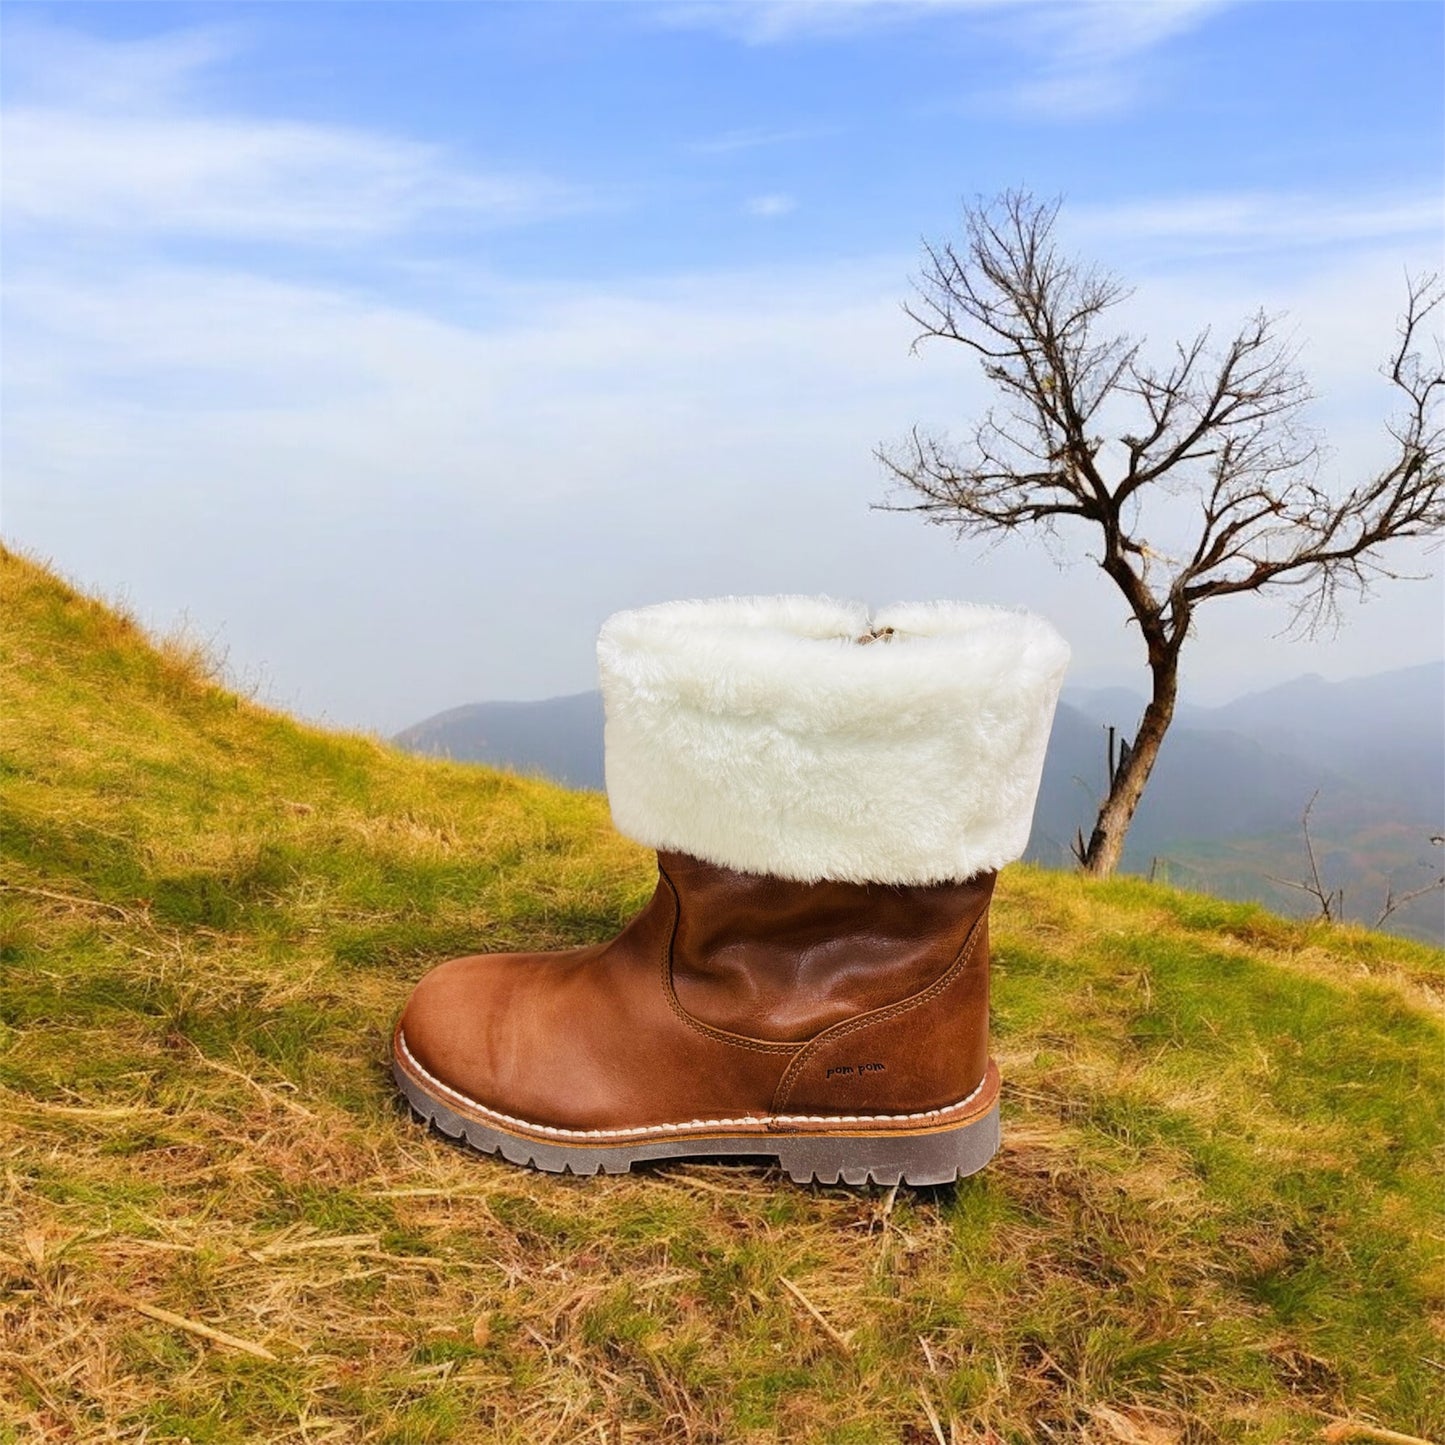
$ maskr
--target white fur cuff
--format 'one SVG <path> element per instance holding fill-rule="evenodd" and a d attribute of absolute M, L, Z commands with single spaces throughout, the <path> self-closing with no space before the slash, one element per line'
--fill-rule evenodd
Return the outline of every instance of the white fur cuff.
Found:
<path fill-rule="evenodd" d="M 606 780 L 612 814 L 618 830 L 651 848 L 684 852 L 741 871 L 795 879 L 914 884 L 964 879 L 1019 858 L 1027 844 L 1049 731 L 1070 649 L 1050 624 L 1027 612 L 950 602 L 895 605 L 870 618 L 865 605 L 822 598 L 782 596 L 674 602 L 615 614 L 602 627 L 598 649 L 606 722 Z"/>

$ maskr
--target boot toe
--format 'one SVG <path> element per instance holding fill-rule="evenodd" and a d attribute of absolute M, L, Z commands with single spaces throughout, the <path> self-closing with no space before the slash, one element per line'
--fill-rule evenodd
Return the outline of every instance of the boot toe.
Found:
<path fill-rule="evenodd" d="M 403 1053 L 432 1080 L 473 1100 L 486 1090 L 487 1028 L 498 1012 L 493 997 L 505 955 L 475 955 L 453 959 L 430 970 L 415 987 L 398 1022 L 394 1047 L 399 1055 Z"/>

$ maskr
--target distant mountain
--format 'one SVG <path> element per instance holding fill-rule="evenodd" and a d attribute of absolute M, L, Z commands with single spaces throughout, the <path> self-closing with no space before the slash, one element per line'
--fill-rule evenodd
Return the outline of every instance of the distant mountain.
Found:
<path fill-rule="evenodd" d="M 1297 914 L 1315 907 L 1309 898 L 1282 880 L 1303 881 L 1308 868 L 1301 818 L 1314 795 L 1310 832 L 1327 888 L 1344 888 L 1346 915 L 1373 924 L 1390 886 L 1399 894 L 1441 875 L 1443 850 L 1429 841 L 1445 831 L 1445 663 L 1434 663 L 1337 683 L 1307 675 L 1215 708 L 1180 707 L 1128 836 L 1122 867 L 1135 872 L 1158 871 L 1178 884 L 1235 898 L 1255 898 L 1282 912 Z M 1090 826 L 1093 805 L 1105 786 L 1108 723 L 1129 735 L 1143 710 L 1143 698 L 1120 688 L 1067 691 L 1056 718 L 1027 857 L 1054 866 L 1067 866 L 1073 828 Z M 1402 909 L 1385 925 L 1412 936 L 1445 943 L 1443 896 L 1435 892 Z"/>
<path fill-rule="evenodd" d="M 1302 879 L 1306 866 L 1300 818 L 1315 793 L 1310 829 L 1329 887 L 1345 887 L 1348 915 L 1373 923 L 1389 884 L 1402 892 L 1438 875 L 1442 851 L 1428 841 L 1445 830 L 1445 663 L 1434 663 L 1336 683 L 1307 675 L 1218 707 L 1181 706 L 1129 834 L 1123 866 L 1131 872 L 1162 871 L 1179 884 L 1238 898 L 1257 897 L 1280 911 L 1299 913 L 1310 901 L 1273 878 Z M 602 700 L 593 692 L 532 703 L 491 703 L 453 709 L 407 729 L 394 740 L 409 751 L 482 762 L 546 776 L 574 787 L 603 788 Z M 1143 709 L 1143 698 L 1124 688 L 1066 690 L 1058 708 L 1026 857 L 1051 867 L 1071 867 L 1070 843 L 1078 827 L 1088 831 L 1105 784 L 1107 724 L 1130 736 Z M 1390 927 L 1437 942 L 1445 941 L 1440 894 L 1433 894 L 1392 917 Z"/>
<path fill-rule="evenodd" d="M 490 764 L 523 773 L 536 773 L 573 788 L 603 789 L 603 712 L 600 693 L 594 691 L 533 702 L 496 702 L 472 704 L 448 710 L 409 727 L 394 737 L 395 744 L 409 752 Z"/>
<path fill-rule="evenodd" d="M 1159 763 L 1161 771 L 1185 731 L 1236 735 L 1253 739 L 1270 753 L 1325 775 L 1339 774 L 1365 781 L 1376 800 L 1404 808 L 1411 817 L 1439 820 L 1445 812 L 1445 661 L 1334 683 L 1312 673 L 1214 708 L 1180 705 Z M 1065 689 L 1064 700 L 1093 721 L 1132 731 L 1144 707 L 1143 697 L 1121 687 L 1087 690 Z"/>
<path fill-rule="evenodd" d="M 1147 867 L 1152 857 L 1179 839 L 1214 840 L 1294 828 L 1315 789 L 1331 796 L 1333 807 L 1345 796 L 1374 822 L 1398 817 L 1400 810 L 1372 803 L 1368 781 L 1273 750 L 1248 734 L 1175 725 L 1168 735 L 1128 836 L 1127 861 Z M 1057 712 L 1030 844 L 1030 856 L 1053 866 L 1066 866 L 1075 828 L 1088 830 L 1106 786 L 1107 746 L 1103 726 L 1062 702 Z"/>

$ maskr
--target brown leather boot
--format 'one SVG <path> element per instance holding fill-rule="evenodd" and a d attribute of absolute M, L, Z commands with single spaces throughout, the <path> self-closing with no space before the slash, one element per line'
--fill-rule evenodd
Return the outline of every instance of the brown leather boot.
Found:
<path fill-rule="evenodd" d="M 479 1149 L 552 1171 L 623 1172 L 642 1159 L 739 1155 L 774 1157 L 795 1181 L 942 1183 L 980 1169 L 998 1148 L 998 1072 L 987 1056 L 988 908 L 997 868 L 1023 851 L 1067 647 L 1046 623 L 1027 614 L 953 604 L 893 608 L 870 626 L 863 609 L 822 599 L 769 598 L 671 604 L 610 618 L 599 645 L 606 713 L 608 794 L 619 828 L 658 850 L 659 880 L 651 901 L 612 942 L 554 953 L 478 955 L 441 964 L 419 983 L 394 1031 L 394 1074 L 418 1114 Z"/>

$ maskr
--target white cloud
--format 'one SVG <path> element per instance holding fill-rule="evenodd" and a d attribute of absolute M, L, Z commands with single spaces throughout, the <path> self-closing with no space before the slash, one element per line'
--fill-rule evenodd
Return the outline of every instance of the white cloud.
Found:
<path fill-rule="evenodd" d="M 837 128 L 828 126 L 800 127 L 772 129 L 764 127 L 751 127 L 735 129 L 714 137 L 689 143 L 685 148 L 689 152 L 700 155 L 725 155 L 745 151 L 830 137 L 838 133 Z"/>
<path fill-rule="evenodd" d="M 542 177 L 479 174 L 439 148 L 350 128 L 215 113 L 207 84 L 239 36 L 209 31 L 124 46 L 48 36 L 7 90 L 5 219 L 23 240 L 6 255 L 6 528 L 94 586 L 129 589 L 147 616 L 164 626 L 184 607 L 207 633 L 223 625 L 241 670 L 265 669 L 280 702 L 347 721 L 395 727 L 454 702 L 588 687 L 594 624 L 614 606 L 719 591 L 824 590 L 870 598 L 948 594 L 1033 605 L 1072 625 L 1081 665 L 1135 661 L 1134 643 L 1089 566 L 1062 577 L 1025 542 L 980 560 L 913 518 L 869 515 L 884 486 L 870 449 L 916 422 L 961 428 L 986 400 L 970 359 L 956 346 L 909 357 L 910 327 L 899 311 L 913 257 L 600 286 L 516 285 L 411 254 L 437 310 L 316 283 L 229 266 L 163 264 L 160 249 L 116 244 L 142 233 L 300 242 L 370 240 L 433 222 L 517 223 L 591 200 Z M 1432 245 L 1439 204 L 1411 196 L 1353 200 L 1245 194 L 1066 209 L 1060 225 L 1115 261 L 1143 239 L 1141 292 L 1126 318 L 1163 343 L 1210 319 L 1227 325 L 1257 304 L 1297 308 L 1308 368 L 1331 388 L 1321 416 L 1347 465 L 1370 457 L 1379 432 L 1377 358 L 1388 341 L 1401 257 Z M 1094 104 L 1087 91 L 1129 47 L 1151 46 L 1204 13 L 1202 6 L 1129 7 L 1109 32 L 1100 6 L 1030 8 L 1036 44 L 1060 56 L 1053 106 Z M 1285 654 L 1257 641 L 1254 618 L 1195 665 L 1225 676 L 1244 650 L 1264 672 L 1380 668 L 1419 656 L 1419 619 L 1394 602 L 1379 607 L 1355 652 Z M 719 138 L 716 154 L 802 137 L 763 129 Z M 1262 283 L 1255 253 L 1290 246 L 1290 273 Z M 744 203 L 758 217 L 786 215 L 794 198 L 777 192 Z M 799 26 L 820 7 L 772 8 L 774 26 Z M 855 3 L 848 23 L 875 24 L 880 6 Z M 1347 256 L 1297 244 L 1351 242 Z M 897 5 L 884 18 L 908 18 L 926 7 Z M 1001 21 L 1025 11 L 977 5 Z"/>
<path fill-rule="evenodd" d="M 1029 71 L 968 97 L 970 109 L 1006 108 L 1069 121 L 1128 109 L 1144 91 L 1146 80 L 1127 63 L 1191 30 L 1236 0 L 697 0 L 693 3 L 667 5 L 655 12 L 660 24 L 712 29 L 744 43 L 759 46 L 854 37 L 872 30 L 946 18 L 969 24 L 1004 50 L 1020 52 Z"/>
<path fill-rule="evenodd" d="M 1063 66 L 1091 65 L 1122 60 L 1155 48 L 1191 30 L 1229 4 L 1230 0 L 1110 0 L 1078 0 L 1074 3 L 1054 3 L 1050 0 L 1016 0 L 999 8 L 1009 14 L 1019 36 Z"/>
<path fill-rule="evenodd" d="M 133 232 L 166 232 L 298 242 L 325 242 L 380 235 L 443 218 L 475 224 L 515 224 L 585 205 L 582 194 L 544 178 L 522 175 L 484 175 L 455 166 L 435 147 L 333 127 L 196 117 L 107 116 L 25 107 L 4 114 L 7 155 L 1 191 L 7 223 Z"/>
<path fill-rule="evenodd" d="M 797 201 L 793 196 L 782 193 L 768 193 L 752 196 L 746 201 L 744 207 L 747 214 L 762 218 L 777 218 L 796 210 Z"/>
<path fill-rule="evenodd" d="M 46 28 L 6 38 L 19 79 L 2 117 L 7 154 L 0 185 L 6 224 L 13 233 L 26 227 L 332 244 L 437 223 L 489 226 L 519 223 L 588 208 L 596 199 L 577 187 L 525 172 L 479 172 L 434 146 L 351 128 L 210 113 L 195 95 L 206 72 L 231 52 L 213 32 L 193 32 L 146 42 L 103 42 Z"/>
<path fill-rule="evenodd" d="M 1161 243 L 1176 243 L 1196 250 L 1235 251 L 1329 247 L 1355 243 L 1438 238 L 1445 229 L 1445 199 L 1435 193 L 1355 195 L 1346 199 L 1310 193 L 1257 191 L 1180 196 L 1120 204 L 1070 206 L 1066 215 L 1070 233 L 1091 242 L 1145 242 L 1157 256 Z"/>
<path fill-rule="evenodd" d="M 105 588 L 128 582 L 159 622 L 184 606 L 209 631 L 224 621 L 238 667 L 265 667 L 278 700 L 318 714 L 394 727 L 467 697 L 561 691 L 590 684 L 593 628 L 602 611 L 685 589 L 844 588 L 877 571 L 876 522 L 865 508 L 880 488 L 869 448 L 903 421 L 918 381 L 896 295 L 903 260 L 787 275 L 709 275 L 623 290 L 519 291 L 508 322 L 478 328 L 337 290 L 171 266 L 107 277 L 59 270 L 9 285 L 6 357 L 45 358 L 7 376 L 7 526 L 18 543 L 52 552 L 66 568 Z M 477 622 L 486 616 L 511 620 L 492 634 Z"/>
<path fill-rule="evenodd" d="M 985 90 L 971 97 L 972 108 L 1000 107 L 1044 118 L 1067 121 L 1124 113 L 1167 82 L 1158 71 L 1138 65 L 1140 58 L 1197 28 L 1233 0 L 1088 0 L 1060 4 L 1050 0 L 1007 0 L 980 16 L 980 28 L 1026 55 L 1034 68 L 994 90 Z"/>
<path fill-rule="evenodd" d="M 141 39 L 103 39 L 34 19 L 34 10 L 23 20 L 8 19 L 5 28 L 6 90 L 12 102 L 45 105 L 82 105 L 89 111 L 142 111 L 168 108 L 194 91 L 206 74 L 244 48 L 244 33 L 234 26 L 209 26 L 176 30 Z"/>
<path fill-rule="evenodd" d="M 690 0 L 686 4 L 673 2 L 653 11 L 658 23 L 669 26 L 711 29 L 753 45 L 779 44 L 811 38 L 848 37 L 879 27 L 907 24 L 938 17 L 1000 17 L 1008 23 L 1009 33 L 1063 58 L 1086 61 L 1120 57 L 1145 51 L 1196 26 L 1205 15 L 1222 8 L 1235 0 L 1077 0 Z"/>
<path fill-rule="evenodd" d="M 848 37 L 885 25 L 906 23 L 928 15 L 951 11 L 981 9 L 1013 0 L 684 0 L 658 6 L 654 12 L 659 23 L 671 27 L 712 29 L 751 45 L 767 45 L 806 39 Z"/>
<path fill-rule="evenodd" d="M 7 283 L 7 529 L 96 586 L 128 586 L 145 613 L 164 626 L 184 607 L 207 633 L 220 626 L 242 671 L 265 670 L 277 700 L 310 713 L 391 728 L 468 699 L 565 693 L 591 685 L 594 625 L 615 606 L 728 591 L 826 591 L 873 600 L 948 595 L 1031 605 L 1057 618 L 1078 644 L 1079 666 L 1137 666 L 1136 640 L 1091 566 L 1058 574 L 1036 543 L 1021 539 L 987 556 L 956 549 L 945 531 L 866 510 L 886 489 L 870 449 L 915 423 L 961 430 L 988 398 L 963 348 L 936 346 L 910 358 L 911 328 L 898 310 L 911 258 L 896 256 L 837 266 L 691 276 L 608 287 L 527 286 L 498 297 L 484 326 L 317 284 L 283 283 L 211 268 L 159 266 L 88 275 L 62 261 Z M 1390 340 L 1400 249 L 1389 245 L 1339 258 L 1317 251 L 1279 286 L 1197 267 L 1145 282 L 1120 321 L 1149 332 L 1156 349 L 1210 319 L 1225 327 L 1259 303 L 1294 310 L 1342 474 L 1377 455 L 1384 397 L 1374 367 Z M 1191 675 L 1227 693 L 1247 654 L 1251 675 L 1377 670 L 1421 658 L 1433 644 L 1418 622 L 1430 588 L 1392 588 L 1337 642 L 1289 648 L 1268 639 L 1282 619 L 1249 607 L 1210 618 L 1190 658 Z"/>

